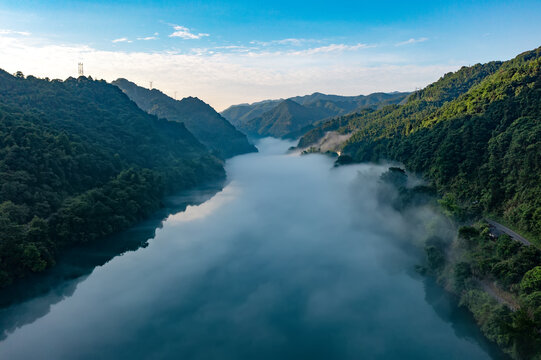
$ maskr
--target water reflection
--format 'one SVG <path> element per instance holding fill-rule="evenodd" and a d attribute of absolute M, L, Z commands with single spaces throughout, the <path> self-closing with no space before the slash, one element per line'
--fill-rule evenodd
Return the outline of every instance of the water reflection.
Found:
<path fill-rule="evenodd" d="M 45 358 L 60 359 L 176 358 L 199 359 L 377 359 L 494 359 L 490 345 L 462 329 L 474 328 L 473 319 L 442 311 L 438 299 L 422 279 L 411 272 L 423 253 L 412 245 L 426 237 L 426 222 L 435 223 L 434 230 L 444 236 L 447 231 L 445 221 L 427 207 L 418 207 L 401 214 L 379 199 L 382 189 L 378 179 L 386 166 L 362 165 L 333 168 L 332 159 L 317 155 L 304 156 L 284 155 L 290 144 L 278 140 L 266 139 L 259 144 L 259 153 L 240 156 L 228 161 L 227 168 L 230 183 L 212 199 L 183 213 L 170 216 L 146 247 L 117 257 L 96 269 L 78 285 L 74 293 L 51 307 L 49 312 L 32 323 L 18 328 L 0 343 L 0 358 L 19 359 Z M 33 311 L 31 306 L 20 311 Z"/>
<path fill-rule="evenodd" d="M 119 234 L 88 244 L 82 245 L 66 250 L 58 260 L 57 265 L 46 272 L 28 277 L 0 291 L 0 340 L 5 338 L 17 328 L 30 323 L 47 314 L 50 310 L 51 306 L 70 296 L 75 292 L 77 285 L 88 277 L 96 267 L 102 266 L 115 257 L 148 245 L 148 240 L 154 237 L 157 229 L 161 227 L 165 218 L 170 214 L 184 214 L 182 212 L 206 201 L 222 188 L 223 183 L 208 183 L 198 188 L 167 197 L 164 202 L 165 206 L 147 220 Z"/>
<path fill-rule="evenodd" d="M 466 309 L 459 306 L 457 299 L 447 293 L 435 282 L 433 278 L 422 278 L 424 284 L 425 296 L 426 301 L 431 305 L 438 316 L 443 320 L 451 325 L 457 337 L 479 344 L 493 359 L 501 360 L 510 359 L 510 357 L 503 353 L 481 333 L 480 329 L 474 322 L 473 315 Z"/>

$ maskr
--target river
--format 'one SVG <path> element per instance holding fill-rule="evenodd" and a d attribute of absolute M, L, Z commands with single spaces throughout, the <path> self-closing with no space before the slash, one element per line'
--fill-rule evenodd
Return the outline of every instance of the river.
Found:
<path fill-rule="evenodd" d="M 382 186 L 378 179 L 386 166 L 356 165 L 333 168 L 333 159 L 320 155 L 301 156 L 285 153 L 291 143 L 274 139 L 263 139 L 258 143 L 259 153 L 239 156 L 227 161 L 228 184 L 211 198 L 209 192 L 202 191 L 192 205 L 170 215 L 161 223 L 152 223 L 152 229 L 138 227 L 107 240 L 112 244 L 121 243 L 115 257 L 103 254 L 104 250 L 94 250 L 94 259 L 82 270 L 73 264 L 75 256 L 65 256 L 55 271 L 60 273 L 47 289 L 25 286 L 17 290 L 17 299 L 0 310 L 0 324 L 3 334 L 0 344 L 0 359 L 402 359 L 494 359 L 504 357 L 482 337 L 469 314 L 431 280 L 416 274 L 414 266 L 422 262 L 423 252 L 417 245 L 431 231 L 446 233 L 444 220 L 424 206 L 401 214 L 381 201 Z M 125 246 L 133 237 L 135 245 Z"/>

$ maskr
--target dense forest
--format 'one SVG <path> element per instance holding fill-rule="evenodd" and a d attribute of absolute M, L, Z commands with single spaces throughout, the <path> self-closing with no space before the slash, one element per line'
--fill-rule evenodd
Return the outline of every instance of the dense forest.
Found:
<path fill-rule="evenodd" d="M 426 225 L 428 236 L 422 242 L 426 256 L 425 265 L 418 265 L 417 269 L 421 274 L 434 276 L 441 285 L 451 292 L 457 295 L 460 304 L 470 310 L 486 337 L 515 359 L 541 359 L 541 353 L 541 266 L 541 250 L 534 246 L 527 246 L 503 233 L 495 233 L 484 220 L 469 226 L 461 226 L 455 239 L 443 236 L 441 232 L 435 231 L 432 225 Z M 381 188 L 378 198 L 400 212 L 419 206 L 437 207 L 433 187 L 424 185 L 408 186 L 408 175 L 402 168 L 392 167 L 380 176 L 380 182 L 388 186 Z M 390 191 L 388 185 L 395 189 Z"/>
<path fill-rule="evenodd" d="M 149 113 L 171 121 L 182 122 L 191 133 L 201 142 L 214 151 L 216 155 L 222 158 L 226 158 L 245 153 L 258 151 L 255 147 L 249 143 L 245 135 L 239 131 L 209 105 L 197 98 L 188 97 L 178 101 L 168 96 L 156 89 L 149 90 L 139 86 L 125 79 L 118 79 L 112 83 L 120 88 L 142 109 Z"/>
<path fill-rule="evenodd" d="M 499 217 L 535 240 L 541 237 L 541 101 L 541 48 L 521 54 L 508 62 L 495 62 L 463 68 L 456 72 L 447 74 L 438 81 L 419 91 L 412 94 L 404 105 L 391 105 L 378 110 L 368 110 L 355 115 L 334 119 L 307 133 L 299 142 L 304 148 L 315 145 L 327 131 L 353 134 L 341 147 L 343 158 L 361 162 L 387 160 L 401 161 L 409 170 L 421 174 L 434 183 L 440 194 L 444 195 L 444 205 L 460 213 L 464 219 L 472 215 L 489 214 Z"/>
<path fill-rule="evenodd" d="M 410 95 L 404 104 L 387 106 L 380 109 L 366 109 L 359 113 L 335 118 L 320 125 L 303 136 L 298 144 L 308 152 L 319 151 L 322 139 L 330 133 L 350 135 L 347 140 L 336 147 L 341 152 L 337 164 L 371 161 L 399 161 L 410 171 L 425 176 L 429 187 L 407 189 L 405 170 L 392 168 L 382 176 L 382 181 L 389 182 L 398 188 L 399 197 L 393 200 L 397 210 L 408 206 L 419 194 L 436 193 L 440 196 L 439 205 L 456 224 L 463 224 L 454 240 L 446 241 L 437 237 L 427 238 L 425 244 L 426 264 L 418 270 L 436 277 L 439 283 L 459 297 L 460 303 L 471 311 L 484 334 L 515 359 L 541 359 L 541 252 L 539 248 L 541 235 L 541 48 L 521 54 L 511 61 L 480 64 L 447 74 L 438 81 Z M 538 246 L 526 246 L 504 234 L 496 234 L 481 216 L 493 217 L 519 230 Z M 477 218 L 479 222 L 471 224 Z"/>
<path fill-rule="evenodd" d="M 70 78 L 64 81 L 26 77 L 20 72 L 13 76 L 0 70 L 0 235 L 0 287 L 29 273 L 41 271 L 54 264 L 56 255 L 64 246 L 90 241 L 118 231 L 143 218 L 159 207 L 165 193 L 192 187 L 204 181 L 224 179 L 223 162 L 211 154 L 182 124 L 160 119 L 141 110 L 116 86 L 84 77 Z"/>

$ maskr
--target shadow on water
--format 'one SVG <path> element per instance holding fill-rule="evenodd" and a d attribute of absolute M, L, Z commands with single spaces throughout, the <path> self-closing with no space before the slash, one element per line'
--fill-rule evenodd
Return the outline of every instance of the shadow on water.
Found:
<path fill-rule="evenodd" d="M 95 268 L 105 264 L 114 258 L 130 251 L 134 251 L 147 246 L 150 239 L 154 238 L 156 230 L 161 228 L 163 222 L 169 215 L 184 211 L 190 205 L 198 205 L 208 200 L 223 188 L 224 182 L 218 183 L 209 183 L 164 199 L 164 207 L 154 214 L 148 219 L 122 232 L 88 244 L 83 244 L 72 248 L 66 249 L 58 259 L 56 266 L 43 273 L 32 275 L 0 291 L 0 340 L 4 340 L 8 335 L 21 326 L 31 323 L 47 314 L 53 305 L 68 297 L 72 296 L 76 289 L 78 284 L 87 278 Z"/>
<path fill-rule="evenodd" d="M 456 297 L 447 292 L 430 277 L 425 277 L 423 280 L 425 292 L 425 301 L 432 306 L 438 317 L 452 326 L 455 334 L 458 338 L 464 339 L 477 344 L 490 355 L 493 360 L 507 360 L 511 358 L 500 350 L 497 345 L 487 339 L 482 333 L 476 324 L 472 314 L 467 309 L 460 307 Z"/>

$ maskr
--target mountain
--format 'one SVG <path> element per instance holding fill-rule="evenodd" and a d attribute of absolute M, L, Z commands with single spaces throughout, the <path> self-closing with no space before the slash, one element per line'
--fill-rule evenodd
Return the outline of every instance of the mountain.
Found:
<path fill-rule="evenodd" d="M 500 68 L 502 62 L 492 62 L 484 65 L 478 64 L 471 67 L 464 67 L 455 73 L 448 73 L 438 81 L 421 90 L 413 93 L 400 104 L 384 106 L 379 109 L 365 108 L 357 114 L 353 113 L 346 116 L 337 117 L 322 123 L 306 133 L 299 141 L 299 148 L 305 148 L 317 144 L 328 131 L 338 131 L 342 133 L 353 133 L 364 129 L 378 137 L 385 133 L 391 137 L 409 122 L 417 122 L 435 112 L 445 103 L 456 99 L 467 91 L 473 86 L 480 83 L 483 79 L 492 74 Z M 400 129 L 395 129 L 394 124 L 401 127 Z"/>
<path fill-rule="evenodd" d="M 249 134 L 264 136 L 285 137 L 292 133 L 300 131 L 311 125 L 314 119 L 326 118 L 326 111 L 315 108 L 307 108 L 291 100 L 284 100 L 271 110 L 266 112 L 259 117 L 254 118 L 239 126 Z"/>
<path fill-rule="evenodd" d="M 459 223 L 473 226 L 461 227 L 454 241 L 446 246 L 436 238 L 427 243 L 426 250 L 428 267 L 438 281 L 458 296 L 461 304 L 470 310 L 485 335 L 515 359 L 540 359 L 541 349 L 541 234 L 541 47 L 521 54 L 509 61 L 479 64 L 447 74 L 438 81 L 411 95 L 404 105 L 394 105 L 332 120 L 313 129 L 301 139 L 300 144 L 315 152 L 322 139 L 332 133 L 350 136 L 334 149 L 342 151 L 337 163 L 391 160 L 401 162 L 408 170 L 422 175 L 441 197 L 440 203 L 445 212 Z M 533 245 L 525 245 L 507 235 L 501 235 L 486 223 L 471 223 L 483 217 L 495 219 L 522 233 Z"/>
<path fill-rule="evenodd" d="M 105 82 L 83 77 L 49 81 L 17 73 L 15 77 L 0 69 L 0 235 L 0 287 L 32 272 L 39 272 L 53 265 L 56 257 L 63 247 L 97 239 L 121 230 L 142 219 L 161 206 L 161 201 L 165 193 L 190 188 L 207 181 L 223 180 L 225 176 L 223 164 L 180 123 L 170 122 L 144 112 L 117 87 Z"/>
<path fill-rule="evenodd" d="M 278 100 L 266 100 L 250 104 L 244 104 L 234 105 L 221 112 L 221 115 L 229 121 L 236 126 L 239 124 L 245 123 L 249 120 L 260 116 L 264 113 L 271 110 L 279 104 L 283 99 Z"/>
<path fill-rule="evenodd" d="M 375 105 L 398 103 L 402 101 L 410 92 L 374 93 L 367 95 L 350 96 L 330 95 L 317 92 L 310 95 L 292 97 L 290 99 L 302 105 L 306 105 L 320 101 L 337 103 L 342 104 L 347 107 L 352 107 L 353 109 L 362 108 Z"/>
<path fill-rule="evenodd" d="M 412 171 L 425 174 L 441 191 L 453 197 L 453 201 L 471 211 L 497 214 L 520 229 L 537 237 L 541 236 L 541 141 L 539 134 L 541 113 L 540 49 L 518 55 L 514 60 L 464 67 L 455 73 L 447 74 L 435 83 L 411 95 L 405 105 L 394 105 L 342 119 L 336 119 L 306 134 L 301 140 L 304 147 L 314 145 L 322 136 L 321 127 L 353 135 L 341 146 L 343 154 L 348 154 L 356 161 L 375 161 L 386 159 L 401 161 Z"/>
<path fill-rule="evenodd" d="M 187 129 L 194 134 L 197 139 L 211 149 L 217 152 L 221 157 L 226 158 L 245 153 L 257 151 L 255 147 L 249 143 L 245 135 L 239 131 L 209 105 L 197 98 L 191 97 L 184 98 L 179 101 L 173 99 L 156 89 L 149 90 L 139 86 L 125 79 L 119 79 L 112 82 L 131 98 L 141 109 L 153 115 L 172 121 L 184 123 Z"/>
<path fill-rule="evenodd" d="M 379 107 L 389 104 L 399 103 L 405 99 L 409 93 L 376 93 L 366 96 L 348 96 L 328 95 L 320 93 L 315 93 L 311 95 L 293 97 L 286 100 L 269 100 L 248 105 L 249 104 L 234 105 L 223 111 L 222 115 L 243 131 L 251 135 L 262 136 L 289 137 L 295 137 L 311 128 L 313 124 L 325 119 L 354 112 L 367 107 Z M 301 106 L 292 106 L 291 102 L 293 102 Z M 276 121 L 276 125 L 270 125 Z"/>

